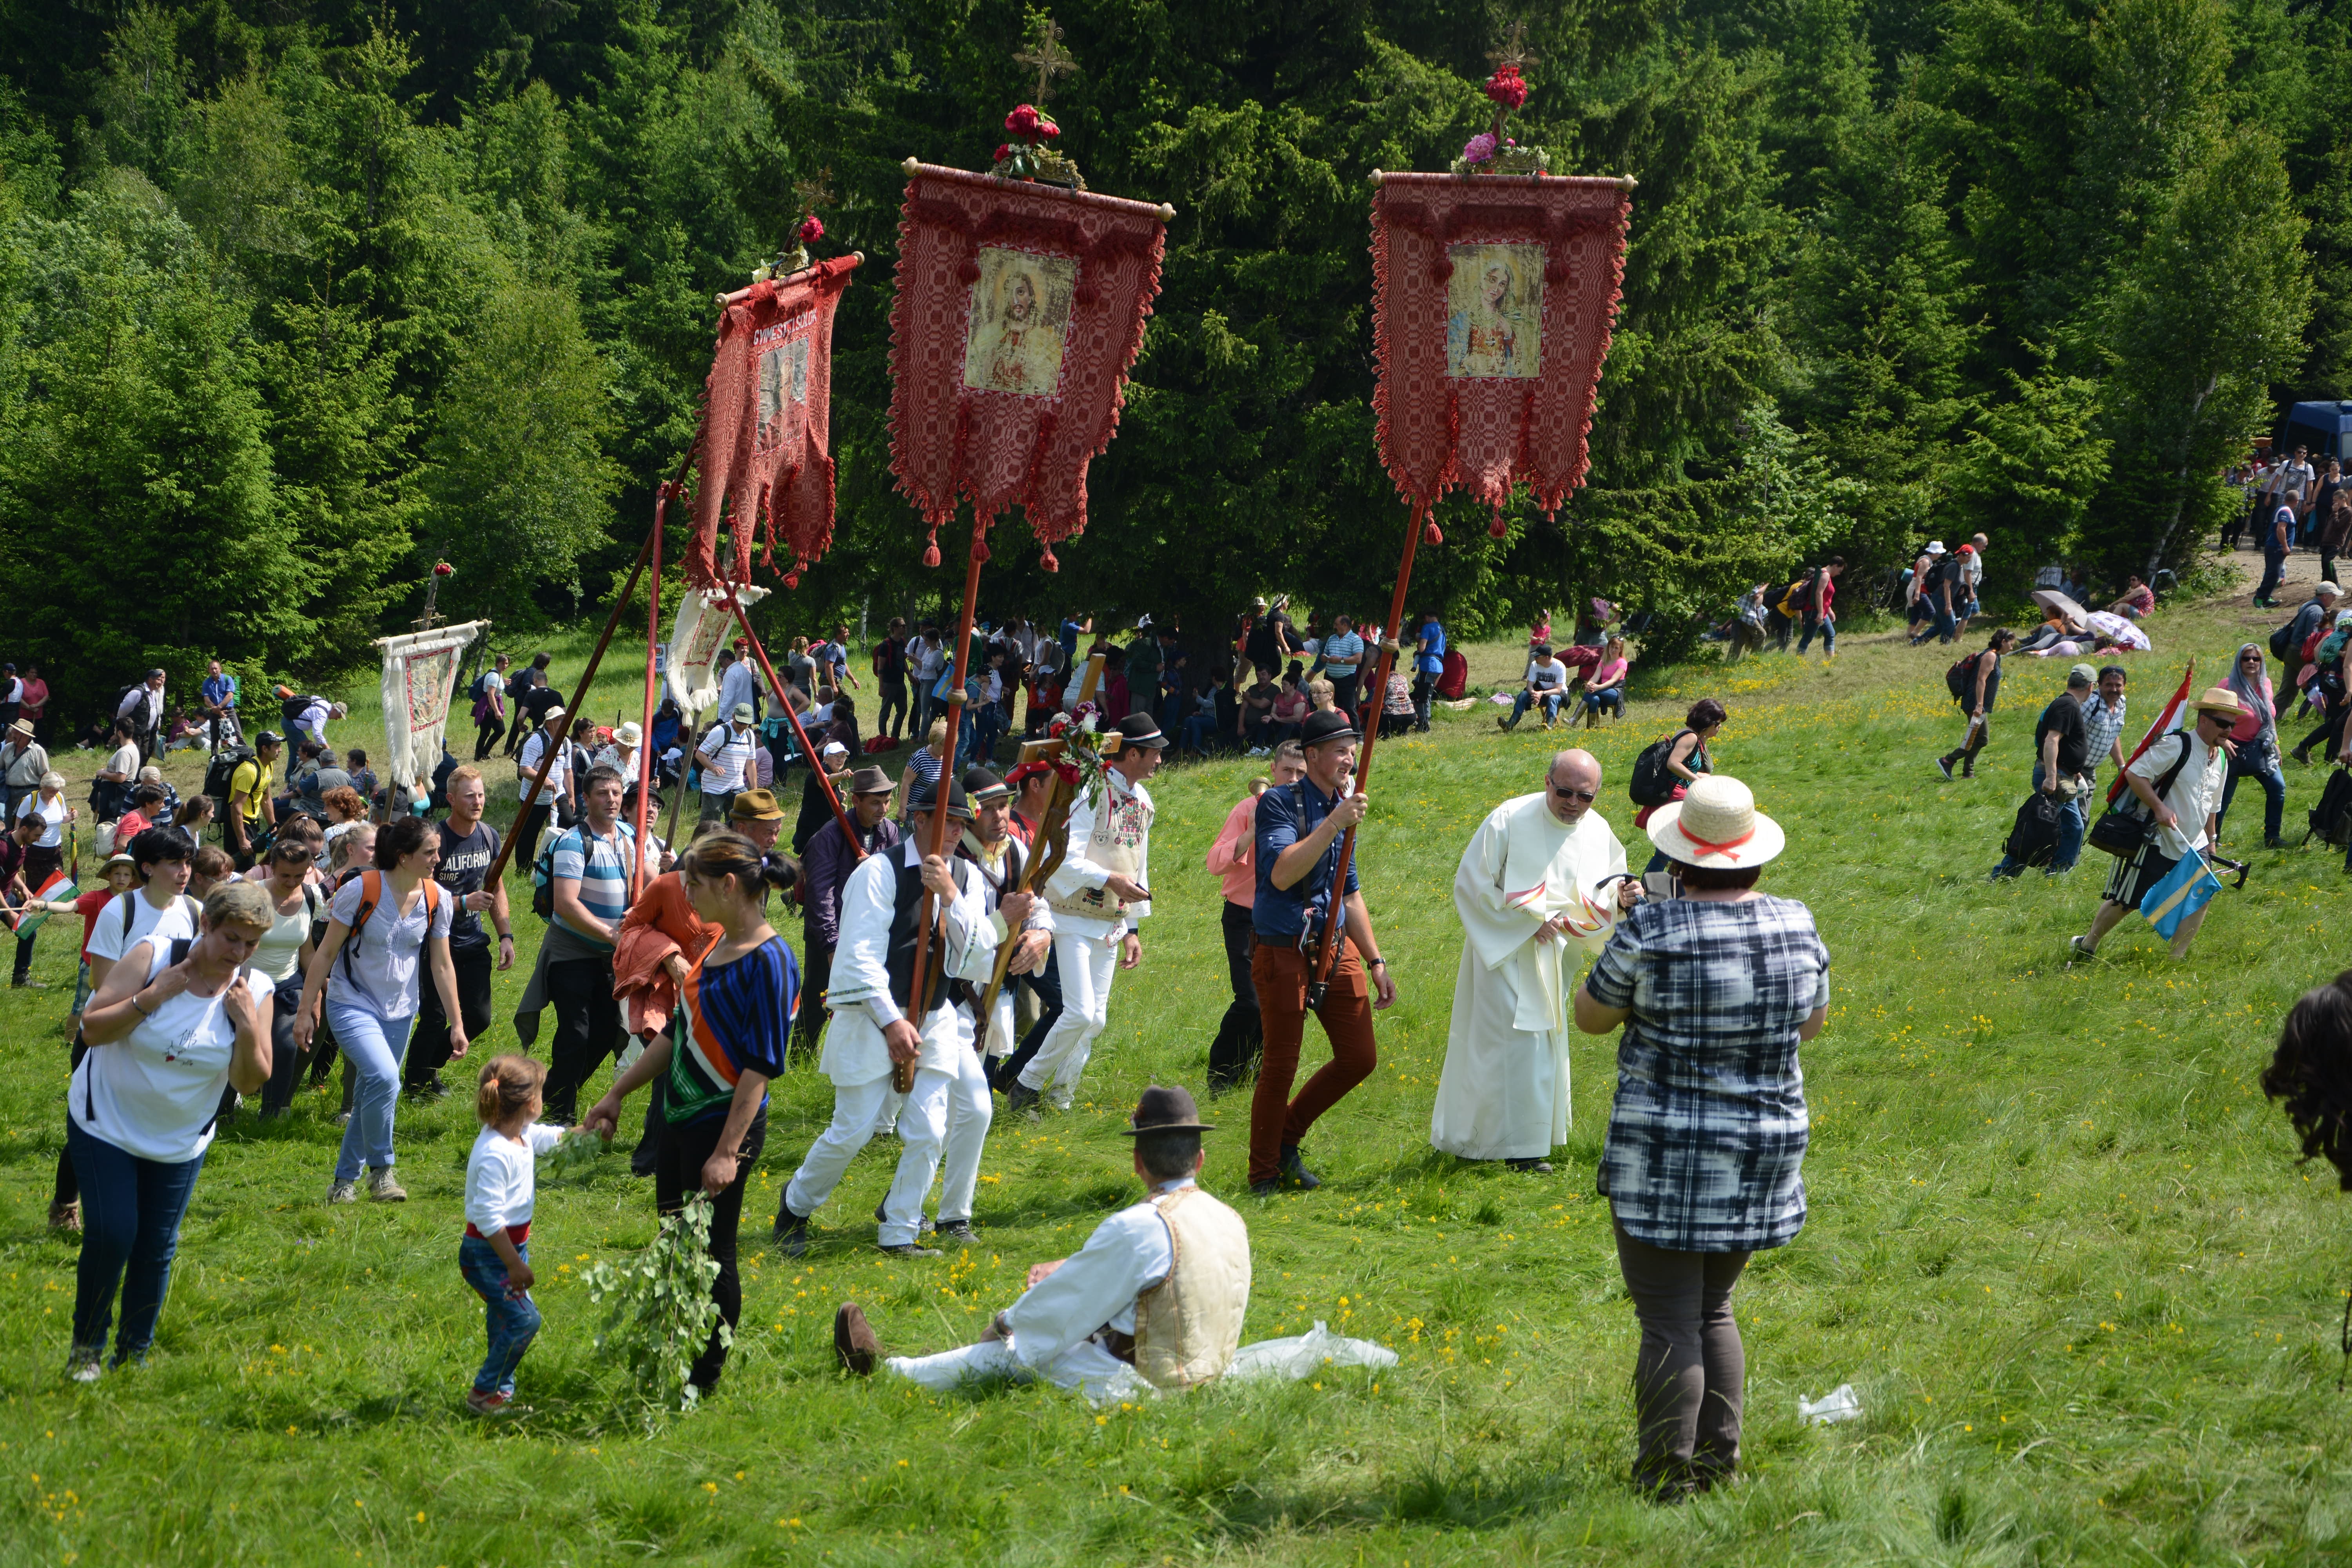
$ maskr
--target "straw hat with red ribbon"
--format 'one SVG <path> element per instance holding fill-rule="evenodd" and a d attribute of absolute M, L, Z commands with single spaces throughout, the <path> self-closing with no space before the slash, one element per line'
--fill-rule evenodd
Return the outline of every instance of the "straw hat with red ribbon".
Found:
<path fill-rule="evenodd" d="M 1675 862 L 1706 868 L 1745 869 L 1759 867 L 1779 856 L 1785 847 L 1785 834 L 1778 824 L 1757 810 L 1750 789 L 1734 777 L 1710 774 L 1702 776 L 1689 787 L 1685 799 L 1656 808 L 1645 828 L 1654 846 Z"/>

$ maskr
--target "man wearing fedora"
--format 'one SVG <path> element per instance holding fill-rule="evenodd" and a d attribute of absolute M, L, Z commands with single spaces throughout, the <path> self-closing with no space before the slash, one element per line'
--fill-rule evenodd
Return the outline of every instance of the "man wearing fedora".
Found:
<path fill-rule="evenodd" d="M 2069 939 L 2072 953 L 2085 958 L 2095 953 L 2100 941 L 2189 855 L 2205 856 L 2217 829 L 2213 818 L 2226 774 L 2228 759 L 2222 741 L 2248 710 L 2229 688 L 2210 688 L 2196 700 L 2195 722 L 2158 738 L 2122 774 L 2150 826 L 2136 854 L 2118 857 L 2087 933 Z M 2169 948 L 2175 960 L 2185 958 L 2206 911 L 2202 905 L 2178 922 Z"/>
<path fill-rule="evenodd" d="M 1360 733 L 1343 715 L 1325 710 L 1308 715 L 1299 737 L 1306 766 L 1304 778 L 1260 796 L 1255 817 L 1253 981 L 1259 1002 L 1263 1041 L 1260 1070 L 1252 1103 L 1249 1178 L 1254 1194 L 1267 1195 L 1285 1185 L 1309 1191 L 1321 1184 L 1303 1164 L 1299 1145 L 1315 1121 L 1375 1069 L 1377 1058 L 1370 1011 L 1392 1005 L 1396 994 L 1360 893 L 1352 854 L 1341 865 L 1343 834 L 1365 816 L 1368 797 L 1349 791 Z M 1307 1016 L 1311 1009 L 1322 1023 L 1333 1056 L 1292 1099 Z M 1322 995 L 1313 994 L 1333 899 L 1341 901 L 1343 929 L 1328 932 L 1339 944 Z"/>
<path fill-rule="evenodd" d="M 856 1303 L 845 1301 L 835 1315 L 835 1352 L 845 1369 L 865 1376 L 877 1365 L 936 1392 L 979 1381 L 1044 1381 L 1100 1397 L 1134 1376 L 1160 1391 L 1179 1391 L 1213 1381 L 1232 1364 L 1237 1351 L 1252 1279 L 1247 1226 L 1237 1213 L 1199 1187 L 1202 1134 L 1210 1131 L 1185 1089 L 1156 1086 L 1146 1089 L 1130 1121 L 1134 1170 L 1149 1190 L 1145 1200 L 1109 1215 L 1071 1258 L 1032 1266 L 1023 1295 L 995 1316 L 981 1342 L 926 1358 L 882 1357 L 879 1341 Z"/>
<path fill-rule="evenodd" d="M 1168 740 L 1148 710 L 1120 718 L 1114 730 L 1120 744 L 1107 764 L 1104 787 L 1095 798 L 1075 800 L 1066 818 L 1066 857 L 1048 879 L 1045 891 L 1054 912 L 1055 964 L 1063 1011 L 1007 1091 L 1008 1110 L 1028 1110 L 1042 1097 L 1060 1110 L 1071 1106 L 1093 1043 L 1106 1025 L 1115 967 L 1131 970 L 1140 962 L 1141 947 L 1137 923 L 1150 915 L 1149 838 L 1155 808 L 1143 783 L 1156 771 Z"/>
<path fill-rule="evenodd" d="M 1567 1142 L 1570 1119 L 1570 1000 L 1577 963 L 1605 947 L 1622 910 L 1639 900 L 1640 883 L 1626 876 L 1625 849 L 1593 805 L 1601 785 L 1601 764 L 1588 752 L 1568 749 L 1552 757 L 1542 791 L 1508 800 L 1486 817 L 1463 855 L 1454 884 L 1454 900 L 1465 932 L 1444 1062 L 1432 1115 L 1432 1146 L 1466 1160 L 1507 1162 L 1513 1169 L 1548 1175 L 1549 1152 Z"/>
<path fill-rule="evenodd" d="M 803 860 L 803 936 L 802 1004 L 795 1027 L 794 1050 L 815 1051 L 828 1016 L 825 997 L 839 932 L 841 894 L 851 875 L 866 858 L 896 848 L 902 836 L 888 809 L 895 785 L 884 769 L 866 765 L 848 776 L 851 833 L 831 816 L 809 841 Z"/>
<path fill-rule="evenodd" d="M 0 741 L 0 793 L 5 793 L 5 812 L 0 812 L 0 819 L 14 822 L 19 802 L 37 795 L 41 778 L 51 770 L 47 750 L 36 741 L 34 724 L 19 717 L 9 725 L 4 741 Z"/>
<path fill-rule="evenodd" d="M 754 710 L 751 701 L 739 701 L 724 710 L 729 717 L 710 729 L 697 747 L 697 762 L 700 770 L 701 821 L 708 823 L 728 817 L 735 794 L 757 784 L 754 754 L 758 746 Z"/>
<path fill-rule="evenodd" d="M 806 1252 L 809 1217 L 829 1198 L 856 1155 L 874 1135 L 889 1095 L 895 1064 L 914 1064 L 914 1082 L 901 1117 L 902 1154 L 878 1223 L 877 1246 L 895 1257 L 933 1257 L 939 1251 L 919 1246 L 923 1205 L 940 1165 L 950 1115 L 979 1119 L 982 1134 L 993 1111 L 977 1053 L 972 1011 L 951 982 L 987 983 L 999 941 L 1029 912 L 1027 895 L 1013 895 L 995 911 L 988 910 L 980 872 L 971 861 L 923 855 L 919 842 L 910 839 L 859 863 L 844 888 L 831 987 L 834 1019 L 817 1065 L 835 1086 L 835 1112 L 783 1193 L 772 1239 L 790 1257 Z M 958 1153 L 969 1163 L 950 1169 L 940 1213 L 968 1222 L 981 1140 L 958 1141 Z M 949 784 L 948 816 L 967 826 L 972 815 L 961 781 L 944 779 L 917 789 L 916 812 L 935 811 L 940 784 Z M 916 999 L 912 985 L 927 892 L 932 913 L 923 998 Z"/>

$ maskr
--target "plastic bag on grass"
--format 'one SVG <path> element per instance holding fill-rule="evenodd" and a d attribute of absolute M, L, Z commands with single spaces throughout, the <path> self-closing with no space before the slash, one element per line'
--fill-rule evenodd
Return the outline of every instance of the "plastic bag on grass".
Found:
<path fill-rule="evenodd" d="M 1318 1320 L 1307 1334 L 1258 1342 L 1241 1347 L 1224 1376 L 1229 1379 L 1280 1378 L 1299 1381 L 1328 1367 L 1391 1367 L 1399 1362 L 1396 1352 L 1370 1341 L 1330 1333 L 1325 1322 Z"/>
<path fill-rule="evenodd" d="M 1851 1384 L 1843 1384 L 1819 1401 L 1809 1400 L 1800 1395 L 1799 1411 L 1801 1420 L 1817 1425 L 1826 1425 L 1859 1419 L 1863 1414 L 1861 1400 Z"/>

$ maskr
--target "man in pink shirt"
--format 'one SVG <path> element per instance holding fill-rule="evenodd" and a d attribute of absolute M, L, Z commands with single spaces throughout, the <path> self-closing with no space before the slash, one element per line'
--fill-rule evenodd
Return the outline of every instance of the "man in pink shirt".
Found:
<path fill-rule="evenodd" d="M 1254 1073 L 1263 1040 L 1260 1014 L 1251 971 L 1255 940 L 1252 914 L 1255 892 L 1255 820 L 1260 784 L 1234 805 L 1205 858 L 1205 868 L 1220 877 L 1224 900 L 1223 928 L 1234 997 L 1208 1056 L 1207 1086 L 1212 1096 L 1244 1085 Z M 1286 739 L 1275 750 L 1270 765 L 1273 788 L 1286 788 L 1301 780 L 1307 769 L 1299 742 Z"/>

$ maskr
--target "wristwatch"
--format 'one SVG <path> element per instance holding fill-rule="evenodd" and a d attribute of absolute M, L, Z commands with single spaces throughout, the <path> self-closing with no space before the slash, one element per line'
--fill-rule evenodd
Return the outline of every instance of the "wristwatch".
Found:
<path fill-rule="evenodd" d="M 1386 967 L 1386 962 L 1384 958 L 1375 957 L 1366 961 L 1366 967 L 1370 968 L 1376 967 Z"/>

